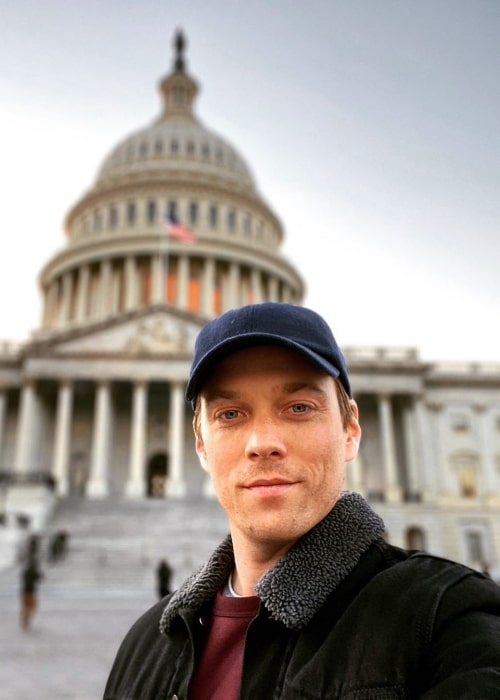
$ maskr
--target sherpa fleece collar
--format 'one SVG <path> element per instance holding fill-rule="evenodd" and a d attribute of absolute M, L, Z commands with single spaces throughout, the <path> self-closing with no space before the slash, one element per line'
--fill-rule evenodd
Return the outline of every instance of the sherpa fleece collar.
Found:
<path fill-rule="evenodd" d="M 270 614 L 290 629 L 300 629 L 307 625 L 327 598 L 354 567 L 367 549 L 384 531 L 384 522 L 370 507 L 361 494 L 347 493 L 340 498 L 327 516 L 306 534 L 270 569 L 259 580 L 256 586 L 256 593 Z M 160 620 L 160 633 L 165 634 L 175 616 L 183 609 L 197 609 L 203 604 L 209 602 L 226 583 L 234 567 L 234 557 L 230 534 L 200 569 L 188 578 L 169 600 Z"/>

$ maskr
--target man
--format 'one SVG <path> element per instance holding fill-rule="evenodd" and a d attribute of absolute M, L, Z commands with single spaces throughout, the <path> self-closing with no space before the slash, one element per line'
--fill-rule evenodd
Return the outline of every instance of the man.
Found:
<path fill-rule="evenodd" d="M 20 622 L 21 628 L 25 630 L 29 628 L 36 610 L 38 601 L 38 585 L 43 576 L 38 567 L 35 556 L 31 556 L 21 572 L 21 599 Z"/>
<path fill-rule="evenodd" d="M 164 558 L 159 563 L 156 570 L 157 578 L 157 590 L 159 599 L 161 599 L 171 592 L 171 581 L 172 571 L 170 566 Z"/>
<path fill-rule="evenodd" d="M 359 494 L 341 493 L 345 465 L 357 455 L 361 431 L 344 358 L 326 322 L 312 310 L 288 304 L 266 303 L 229 311 L 205 326 L 198 336 L 185 397 L 193 404 L 196 450 L 203 468 L 211 475 L 217 497 L 227 514 L 231 533 L 205 565 L 168 598 L 155 606 L 134 624 L 118 652 L 104 695 L 107 700 L 174 698 L 234 700 L 298 699 L 391 700 L 399 698 L 434 700 L 487 700 L 500 697 L 500 588 L 477 571 L 424 553 L 407 552 L 389 545 L 383 538 L 384 524 Z"/>

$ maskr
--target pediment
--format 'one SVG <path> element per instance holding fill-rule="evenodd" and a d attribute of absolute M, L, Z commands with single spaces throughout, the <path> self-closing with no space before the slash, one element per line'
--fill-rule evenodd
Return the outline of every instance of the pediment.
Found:
<path fill-rule="evenodd" d="M 92 326 L 47 339 L 43 344 L 39 344 L 37 350 L 43 354 L 70 356 L 78 355 L 91 356 L 151 356 L 192 355 L 196 337 L 203 323 L 192 319 L 186 314 L 178 314 L 162 309 L 160 309 L 99 323 Z"/>

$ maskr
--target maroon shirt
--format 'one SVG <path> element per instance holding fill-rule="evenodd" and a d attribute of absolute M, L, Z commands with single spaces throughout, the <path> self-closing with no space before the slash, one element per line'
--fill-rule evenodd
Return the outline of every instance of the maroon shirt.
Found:
<path fill-rule="evenodd" d="M 257 596 L 247 597 L 232 597 L 218 593 L 214 601 L 208 634 L 199 663 L 190 686 L 189 700 L 221 700 L 238 700 L 240 688 L 246 630 L 250 622 L 258 613 L 260 601 Z"/>

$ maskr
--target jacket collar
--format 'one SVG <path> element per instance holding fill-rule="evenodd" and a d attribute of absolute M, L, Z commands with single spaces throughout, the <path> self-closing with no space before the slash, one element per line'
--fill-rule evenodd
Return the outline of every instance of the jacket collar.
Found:
<path fill-rule="evenodd" d="M 299 540 L 279 561 L 260 578 L 256 586 L 256 592 L 268 612 L 290 629 L 300 629 L 307 625 L 328 597 L 351 571 L 371 544 L 383 534 L 384 522 L 370 507 L 361 495 L 354 493 L 346 493 L 340 498 L 327 516 Z M 231 537 L 228 536 L 199 570 L 189 577 L 170 599 L 160 619 L 160 630 L 163 635 L 167 632 L 173 619 L 181 610 L 198 608 L 212 599 L 225 584 L 234 567 L 234 557 Z"/>

